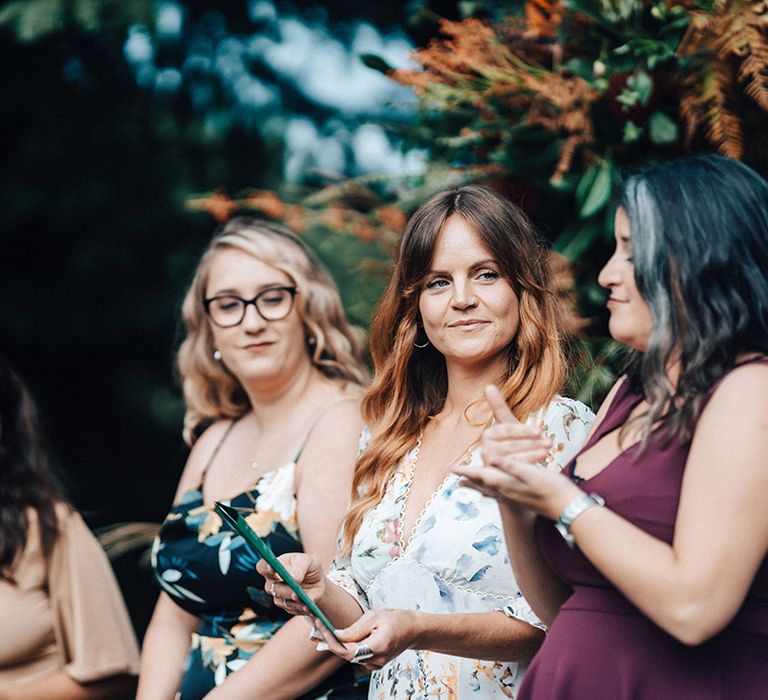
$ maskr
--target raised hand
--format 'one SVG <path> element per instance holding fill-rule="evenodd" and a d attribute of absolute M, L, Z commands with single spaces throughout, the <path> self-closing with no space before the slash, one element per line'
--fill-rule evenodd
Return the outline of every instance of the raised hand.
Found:
<path fill-rule="evenodd" d="M 506 507 L 514 509 L 527 508 L 555 519 L 570 500 L 582 491 L 561 474 L 548 471 L 543 466 L 551 447 L 551 441 L 543 435 L 533 421 L 522 423 L 515 418 L 497 388 L 489 385 L 485 392 L 496 422 L 483 433 L 482 444 L 483 467 L 464 467 L 455 471 L 464 478 L 463 485 L 476 489 L 485 495 L 502 501 Z"/>
<path fill-rule="evenodd" d="M 536 423 L 536 419 L 532 417 L 525 423 L 521 423 L 513 414 L 497 387 L 490 385 L 484 390 L 496 423 L 485 430 L 482 437 L 482 455 L 485 465 L 503 467 L 506 462 L 513 460 L 543 464 L 547 458 L 552 445 L 551 440 L 544 435 Z"/>

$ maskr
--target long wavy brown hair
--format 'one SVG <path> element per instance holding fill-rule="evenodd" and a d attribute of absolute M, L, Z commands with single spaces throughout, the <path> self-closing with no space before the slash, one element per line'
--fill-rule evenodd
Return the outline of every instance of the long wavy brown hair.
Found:
<path fill-rule="evenodd" d="M 37 520 L 42 550 L 47 558 L 53 549 L 59 530 L 59 523 L 56 512 L 57 504 L 68 503 L 67 495 L 58 476 L 53 457 L 39 419 L 37 407 L 26 385 L 6 361 L 0 358 L 0 580 L 14 583 L 13 568 L 29 537 L 33 517 Z"/>
<path fill-rule="evenodd" d="M 510 282 L 519 300 L 520 323 L 517 335 L 507 349 L 505 374 L 502 392 L 516 417 L 522 420 L 547 404 L 562 387 L 566 377 L 566 366 L 555 295 L 551 289 L 548 254 L 529 219 L 521 210 L 488 186 L 469 185 L 436 194 L 419 208 L 411 218 L 400 245 L 388 286 L 378 305 L 372 322 L 370 348 L 375 370 L 374 381 L 363 399 L 363 414 L 372 432 L 371 442 L 356 464 L 353 486 L 353 503 L 343 523 L 342 547 L 348 552 L 366 511 L 381 500 L 388 481 L 403 455 L 411 448 L 430 416 L 437 414 L 444 404 L 448 381 L 444 357 L 431 346 L 423 349 L 415 348 L 420 322 L 418 306 L 422 284 L 431 264 L 438 235 L 449 218 L 458 215 L 476 232 L 498 263 L 502 275 Z"/>
<path fill-rule="evenodd" d="M 288 229 L 271 223 L 249 217 L 235 217 L 218 230 L 201 259 L 182 305 L 182 315 L 186 330 L 186 336 L 179 349 L 177 362 L 187 408 L 184 419 L 184 437 L 187 444 L 192 444 L 199 430 L 219 418 L 237 419 L 250 411 L 250 404 L 240 381 L 214 358 L 213 336 L 203 303 L 211 262 L 219 251 L 234 248 L 245 252 L 286 273 L 302 292 L 296 298 L 296 309 L 304 326 L 310 359 L 320 372 L 331 379 L 365 385 L 369 378 L 363 362 L 364 334 L 347 320 L 337 288 L 329 274 L 306 244 Z"/>

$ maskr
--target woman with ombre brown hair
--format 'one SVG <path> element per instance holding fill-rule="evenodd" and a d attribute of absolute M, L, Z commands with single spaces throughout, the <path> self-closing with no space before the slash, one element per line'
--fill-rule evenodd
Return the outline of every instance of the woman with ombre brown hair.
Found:
<path fill-rule="evenodd" d="M 343 647 L 330 638 L 324 640 L 333 653 L 374 669 L 369 697 L 513 697 L 527 663 L 545 636 L 509 571 L 498 504 L 474 490 L 461 487 L 455 468 L 482 466 L 478 441 L 491 416 L 482 391 L 489 382 L 499 385 L 516 416 L 535 421 L 554 442 L 552 450 L 543 439 L 531 443 L 530 450 L 547 468 L 559 470 L 581 445 L 594 416 L 583 404 L 558 396 L 565 378 L 565 363 L 545 251 L 526 216 L 491 188 L 470 185 L 435 195 L 413 215 L 404 235 L 391 279 L 373 320 L 371 344 L 376 376 L 362 404 L 367 425 L 355 471 L 352 506 L 344 521 L 341 549 L 327 577 L 317 557 L 288 554 L 281 559 L 338 628 Z M 277 604 L 296 614 L 307 612 L 263 561 L 258 565 Z"/>
<path fill-rule="evenodd" d="M 361 422 L 359 402 L 366 373 L 362 363 L 362 336 L 347 320 L 334 282 L 302 240 L 283 227 L 241 216 L 230 221 L 216 234 L 200 262 L 182 308 L 187 335 L 179 351 L 179 367 L 187 408 L 183 434 L 193 446 L 170 513 L 162 525 L 151 556 L 155 578 L 162 591 L 145 638 L 138 700 L 264 699 L 361 698 L 367 690 L 333 655 L 317 656 L 301 620 L 292 620 L 260 591 L 263 581 L 253 568 L 257 560 L 212 508 L 220 500 L 241 510 L 250 526 L 277 552 L 308 551 L 328 564 L 334 555 L 336 533 L 347 507 Z"/>

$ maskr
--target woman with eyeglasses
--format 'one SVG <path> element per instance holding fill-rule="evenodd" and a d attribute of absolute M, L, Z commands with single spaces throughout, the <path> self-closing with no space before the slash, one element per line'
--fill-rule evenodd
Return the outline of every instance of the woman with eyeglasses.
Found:
<path fill-rule="evenodd" d="M 214 500 L 242 509 L 250 526 L 278 553 L 308 551 L 328 564 L 334 553 L 336 532 L 347 507 L 361 423 L 359 405 L 360 387 L 366 381 L 360 333 L 347 322 L 336 286 L 306 245 L 291 232 L 272 224 L 242 217 L 231 220 L 216 234 L 201 260 L 181 309 L 187 333 L 179 351 L 178 362 L 187 408 L 183 435 L 192 448 L 171 510 L 153 546 L 152 563 L 156 580 L 162 590 L 144 642 L 138 700 L 195 700 L 201 698 L 353 698 L 366 696 L 368 690 L 332 654 L 318 655 L 301 620 L 292 620 L 263 593 L 264 580 L 255 572 L 256 559 L 213 510 Z"/>

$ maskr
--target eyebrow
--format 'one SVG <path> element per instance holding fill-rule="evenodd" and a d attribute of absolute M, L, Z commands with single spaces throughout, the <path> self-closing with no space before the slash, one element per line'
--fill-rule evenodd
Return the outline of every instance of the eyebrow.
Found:
<path fill-rule="evenodd" d="M 492 264 L 496 266 L 500 266 L 497 260 L 493 258 L 489 258 L 474 263 L 470 265 L 468 269 L 472 270 Z M 430 269 L 427 274 L 447 274 L 447 271 L 442 270 Z"/>
<path fill-rule="evenodd" d="M 257 294 L 271 288 L 292 286 L 290 283 L 279 282 L 275 282 L 271 282 L 257 287 Z M 224 295 L 239 296 L 239 290 L 232 288 L 223 288 L 225 289 L 220 289 L 212 293 L 211 296 L 222 296 Z"/>

